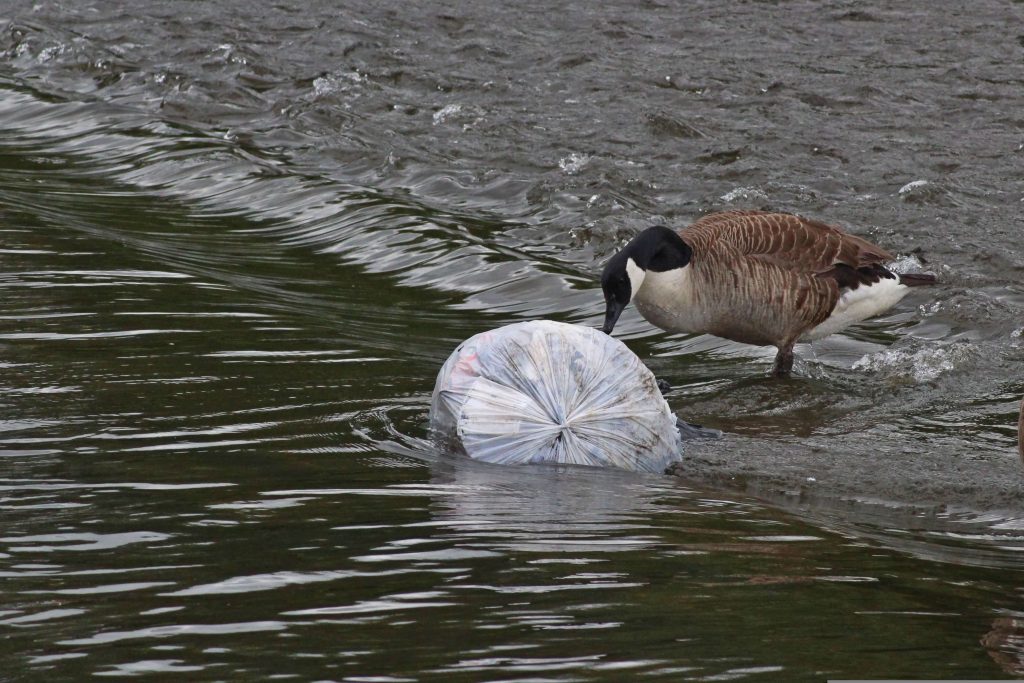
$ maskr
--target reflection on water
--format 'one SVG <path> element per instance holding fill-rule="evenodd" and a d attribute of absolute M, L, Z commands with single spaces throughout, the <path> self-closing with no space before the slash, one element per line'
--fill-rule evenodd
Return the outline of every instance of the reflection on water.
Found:
<path fill-rule="evenodd" d="M 78 504 L 51 526 L 26 510 L 0 547 L 9 565 L 4 577 L 17 596 L 0 623 L 15 630 L 6 648 L 26 654 L 34 671 L 111 673 L 143 667 L 166 651 L 175 667 L 227 675 L 394 675 L 447 681 L 453 674 L 549 674 L 570 670 L 588 678 L 614 680 L 626 671 L 686 680 L 778 674 L 802 679 L 806 631 L 845 642 L 833 657 L 817 657 L 815 666 L 845 671 L 849 651 L 864 651 L 903 619 L 917 625 L 897 640 L 908 655 L 935 647 L 936 630 L 983 634 L 990 611 L 1013 603 L 1000 584 L 1001 573 L 930 562 L 922 575 L 921 562 L 883 550 L 859 537 L 795 521 L 758 503 L 690 489 L 667 478 L 572 468 L 506 468 L 431 454 L 411 439 L 353 459 L 335 476 L 311 465 L 324 457 L 261 456 L 248 449 L 222 454 L 218 471 L 232 480 L 203 483 L 201 473 L 178 473 L 179 483 L 126 484 L 43 481 L 4 482 L 5 501 L 17 503 L 63 500 Z M 891 658 L 858 658 L 859 672 L 892 672 Z M 415 651 L 398 656 L 382 643 L 416 643 Z M 751 640 L 736 637 L 737 629 L 775 635 Z M 48 525 L 60 533 L 24 533 Z M 283 636 L 301 636 L 297 649 Z M 864 627 L 850 635 L 850 619 Z M 115 509 L 129 513 L 114 523 Z"/>
<path fill-rule="evenodd" d="M 1021 675 L 1023 478 L 1015 448 L 1024 356 L 1019 154 L 1012 112 L 1022 109 L 1012 6 L 984 2 L 956 15 L 919 3 L 862 12 L 843 6 L 697 3 L 635 7 L 483 3 L 447 8 L 430 3 L 134 3 L 130 12 L 110 4 L 10 1 L 0 22 L 0 561 L 3 672 L 17 679 L 77 680 L 94 675 L 227 679 L 390 680 L 821 680 L 825 678 L 984 678 Z M 909 299 L 888 317 L 798 350 L 797 378 L 783 383 L 763 377 L 772 353 L 712 338 L 662 335 L 630 312 L 620 334 L 674 388 L 667 398 L 685 419 L 726 430 L 725 439 L 689 444 L 677 478 L 563 468 L 502 468 L 436 454 L 423 440 L 429 394 L 439 364 L 463 338 L 500 324 L 540 317 L 596 325 L 603 306 L 594 282 L 602 259 L 652 221 L 680 226 L 705 211 L 730 207 L 783 209 L 837 221 L 884 246 L 901 245 L 942 278 L 939 292 Z"/>
<path fill-rule="evenodd" d="M 981 639 L 981 643 L 988 651 L 993 660 L 997 662 L 1004 673 L 1016 677 L 1024 676 L 1024 620 L 1015 618 L 1001 617 L 994 620 L 990 631 Z"/>

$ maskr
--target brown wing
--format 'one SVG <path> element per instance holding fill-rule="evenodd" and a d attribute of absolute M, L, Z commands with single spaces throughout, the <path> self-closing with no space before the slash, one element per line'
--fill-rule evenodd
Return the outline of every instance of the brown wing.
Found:
<path fill-rule="evenodd" d="M 784 269 L 813 274 L 825 273 L 839 264 L 856 269 L 880 264 L 895 259 L 887 251 L 863 239 L 846 233 L 835 227 L 821 222 L 790 214 L 755 211 L 729 211 L 706 215 L 679 233 L 698 253 L 712 247 L 732 251 L 740 255 L 768 262 Z"/>

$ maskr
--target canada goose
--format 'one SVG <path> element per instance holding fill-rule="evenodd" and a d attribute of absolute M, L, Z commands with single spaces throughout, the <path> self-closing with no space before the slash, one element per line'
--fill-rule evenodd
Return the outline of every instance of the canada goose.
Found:
<path fill-rule="evenodd" d="M 644 319 L 667 331 L 710 334 L 744 343 L 778 347 L 773 374 L 786 377 L 792 369 L 795 342 L 817 340 L 891 308 L 913 287 L 935 283 L 933 274 L 895 274 L 881 265 L 894 259 L 887 251 L 830 225 L 791 214 L 754 211 L 729 211 L 707 215 L 678 233 L 661 225 L 644 230 L 608 261 L 601 277 L 607 312 L 602 330 L 610 334 L 625 306 L 633 300 Z"/>

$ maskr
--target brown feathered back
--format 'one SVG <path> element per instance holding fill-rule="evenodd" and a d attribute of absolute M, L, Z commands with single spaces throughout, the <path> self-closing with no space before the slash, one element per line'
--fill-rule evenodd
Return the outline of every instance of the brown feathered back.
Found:
<path fill-rule="evenodd" d="M 707 331 L 745 343 L 787 345 L 827 319 L 839 299 L 842 290 L 877 280 L 881 276 L 874 270 L 894 258 L 886 250 L 821 222 L 790 214 L 755 211 L 727 211 L 703 217 L 678 233 L 693 249 L 693 266 L 703 285 L 694 295 L 696 302 L 717 313 Z"/>
<path fill-rule="evenodd" d="M 854 269 L 894 261 L 893 254 L 861 238 L 845 233 L 834 227 L 821 222 L 790 214 L 755 211 L 726 211 L 705 216 L 680 232 L 682 236 L 699 254 L 717 242 L 726 242 L 742 255 L 753 257 L 786 269 L 811 274 L 824 273 L 840 263 Z"/>

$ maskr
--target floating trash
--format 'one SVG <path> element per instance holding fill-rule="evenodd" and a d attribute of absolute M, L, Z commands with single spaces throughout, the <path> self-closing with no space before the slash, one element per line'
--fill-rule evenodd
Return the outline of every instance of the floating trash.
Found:
<path fill-rule="evenodd" d="M 661 473 L 682 455 L 676 417 L 661 394 L 654 375 L 622 342 L 593 328 L 542 320 L 514 324 L 473 336 L 456 349 L 441 368 L 433 393 L 430 416 L 431 431 L 449 446 L 473 458 L 498 464 L 553 463 L 611 467 Z"/>

